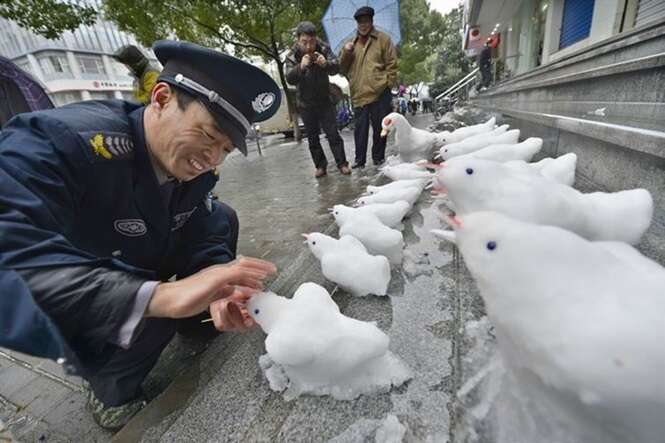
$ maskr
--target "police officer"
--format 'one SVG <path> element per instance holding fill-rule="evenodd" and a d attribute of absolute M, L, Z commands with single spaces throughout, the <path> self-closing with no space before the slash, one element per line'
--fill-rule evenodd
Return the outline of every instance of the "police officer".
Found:
<path fill-rule="evenodd" d="M 162 41 L 155 43 L 154 51 L 164 68 L 146 106 L 115 100 L 82 102 L 51 110 L 21 114 L 10 121 L 0 134 L 0 278 L 3 315 L 0 330 L 0 344 L 41 356 L 66 360 L 90 383 L 89 404 L 98 423 L 108 429 L 120 429 L 145 403 L 140 385 L 175 332 L 175 319 L 189 317 L 208 310 L 218 330 L 244 330 L 254 325 L 244 309 L 244 303 L 276 269 L 270 262 L 248 258 L 235 259 L 239 220 L 231 207 L 210 198 L 210 192 L 218 179 L 215 169 L 234 148 L 246 155 L 245 137 L 252 122 L 267 120 L 279 108 L 281 95 L 275 82 L 263 71 L 231 56 L 186 42 Z"/>

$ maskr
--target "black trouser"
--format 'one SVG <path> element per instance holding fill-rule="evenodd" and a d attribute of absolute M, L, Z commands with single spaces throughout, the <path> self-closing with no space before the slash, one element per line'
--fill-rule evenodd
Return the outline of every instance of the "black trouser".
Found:
<path fill-rule="evenodd" d="M 487 64 L 489 65 L 481 65 L 480 67 L 481 79 L 480 87 L 487 87 L 490 85 L 491 81 L 491 65 Z"/>
<path fill-rule="evenodd" d="M 311 106 L 300 109 L 301 115 L 307 134 L 309 148 L 311 156 L 316 168 L 326 169 L 327 165 L 327 160 L 320 142 L 320 133 L 322 128 L 326 136 L 337 166 L 340 167 L 347 165 L 347 162 L 344 149 L 344 143 L 337 129 L 335 107 L 331 104 Z"/>
<path fill-rule="evenodd" d="M 365 165 L 368 142 L 368 134 L 371 123 L 373 133 L 372 154 L 372 159 L 375 164 L 382 162 L 385 158 L 386 138 L 380 136 L 382 128 L 381 123 L 383 118 L 391 112 L 392 95 L 388 87 L 379 97 L 376 101 L 364 106 L 353 109 L 356 117 L 354 134 L 355 148 L 355 163 L 361 165 Z"/>
<path fill-rule="evenodd" d="M 121 405 L 136 399 L 142 395 L 141 385 L 148 374 L 155 365 L 161 353 L 171 340 L 175 333 L 177 325 L 177 320 L 166 318 L 146 318 L 138 327 L 140 328 L 129 349 L 123 349 L 118 347 L 106 364 L 92 375 L 87 375 L 86 377 L 96 397 L 107 407 Z M 230 220 L 231 231 L 229 243 L 235 257 L 238 234 L 238 219 L 235 211 L 221 201 L 221 208 Z"/>

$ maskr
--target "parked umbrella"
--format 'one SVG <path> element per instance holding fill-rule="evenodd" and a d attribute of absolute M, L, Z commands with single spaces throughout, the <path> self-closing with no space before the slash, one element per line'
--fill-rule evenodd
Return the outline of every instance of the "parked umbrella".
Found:
<path fill-rule="evenodd" d="M 334 52 L 339 53 L 344 43 L 355 35 L 357 28 L 356 22 L 353 16 L 356 10 L 363 6 L 371 6 L 375 11 L 373 22 L 375 27 L 379 30 L 386 33 L 391 37 L 393 44 L 397 45 L 401 41 L 400 22 L 400 0 L 332 0 L 322 19 L 323 26 L 328 38 L 329 43 Z"/>
<path fill-rule="evenodd" d="M 41 85 L 27 73 L 14 64 L 11 60 L 0 56 L 0 127 L 12 117 L 19 113 L 53 108 L 53 104 Z"/>

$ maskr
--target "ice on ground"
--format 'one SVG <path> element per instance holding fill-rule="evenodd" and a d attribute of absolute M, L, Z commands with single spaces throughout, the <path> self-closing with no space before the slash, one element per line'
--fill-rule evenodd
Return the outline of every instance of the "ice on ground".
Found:
<path fill-rule="evenodd" d="M 633 435 L 628 434 L 614 422 L 595 417 L 583 408 L 574 406 L 574 400 L 563 393 L 547 385 L 533 373 L 518 370 L 509 367 L 497 352 L 489 365 L 484 367 L 464 385 L 458 394 L 467 408 L 464 426 L 469 434 L 466 441 L 473 442 L 490 441 L 496 443 L 558 443 L 562 442 L 581 443 L 616 443 L 641 441 L 645 443 L 651 441 L 640 439 Z"/>
<path fill-rule="evenodd" d="M 317 378 L 301 377 L 302 374 L 292 370 L 271 360 L 269 355 L 265 354 L 260 357 L 259 363 L 272 390 L 278 392 L 283 392 L 285 400 L 292 400 L 304 394 L 320 396 L 329 395 L 338 400 L 352 400 L 361 395 L 372 395 L 388 392 L 394 387 L 400 386 L 412 377 L 410 369 L 397 357 L 388 351 L 385 355 L 359 365 L 353 373 L 336 380 L 325 381 Z"/>
<path fill-rule="evenodd" d="M 406 432 L 406 427 L 400 423 L 397 417 L 390 413 L 377 430 L 375 436 L 375 443 L 401 443 Z"/>

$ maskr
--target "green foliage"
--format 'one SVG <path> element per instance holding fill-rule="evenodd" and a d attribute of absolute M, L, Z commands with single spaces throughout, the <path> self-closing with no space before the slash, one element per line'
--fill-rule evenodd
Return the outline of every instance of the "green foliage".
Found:
<path fill-rule="evenodd" d="M 464 56 L 462 49 L 463 7 L 460 6 L 444 16 L 436 11 L 430 10 L 427 0 L 402 0 L 401 5 L 401 19 L 402 41 L 399 51 L 399 58 L 398 65 L 400 82 L 404 84 L 414 84 L 420 82 L 433 83 L 431 91 L 432 95 L 443 91 L 469 72 L 469 62 Z"/>
<path fill-rule="evenodd" d="M 445 31 L 439 44 L 436 51 L 436 60 L 434 63 L 434 80 L 431 90 L 431 95 L 434 96 L 444 91 L 470 72 L 472 60 L 466 58 L 462 49 L 463 7 L 460 6 L 443 17 L 442 26 Z"/>
<path fill-rule="evenodd" d="M 426 0 L 402 0 L 400 7 L 402 41 L 400 45 L 398 63 L 399 82 L 406 84 L 413 84 L 421 81 L 428 82 L 433 80 L 432 57 L 438 44 L 442 37 L 440 24 L 442 20 L 441 14 L 436 11 L 431 11 Z"/>
<path fill-rule="evenodd" d="M 291 46 L 293 39 L 293 30 L 298 22 L 302 20 L 318 21 L 323 12 L 321 2 L 310 0 L 274 0 L 267 2 L 262 0 L 104 0 L 104 15 L 118 24 L 121 29 L 131 32 L 145 45 L 149 46 L 156 40 L 172 36 L 201 44 L 224 48 L 232 44 L 236 56 L 258 55 L 267 60 L 279 58 L 279 54 Z"/>
<path fill-rule="evenodd" d="M 0 17 L 15 21 L 20 26 L 45 37 L 49 39 L 56 39 L 66 30 L 74 30 L 82 24 L 91 25 L 95 23 L 97 14 L 93 8 L 69 3 L 64 3 L 58 0 L 0 0 Z"/>
<path fill-rule="evenodd" d="M 104 16 L 118 24 L 120 29 L 133 33 L 142 44 L 150 47 L 155 40 L 173 37 L 211 47 L 215 47 L 227 50 L 231 48 L 236 56 L 259 55 L 266 61 L 272 60 L 276 62 L 282 86 L 287 91 L 282 54 L 293 45 L 295 27 L 301 20 L 310 20 L 316 23 L 320 21 L 325 4 L 315 0 L 112 0 L 104 0 Z M 287 94 L 288 107 L 293 111 L 295 105 Z"/>

